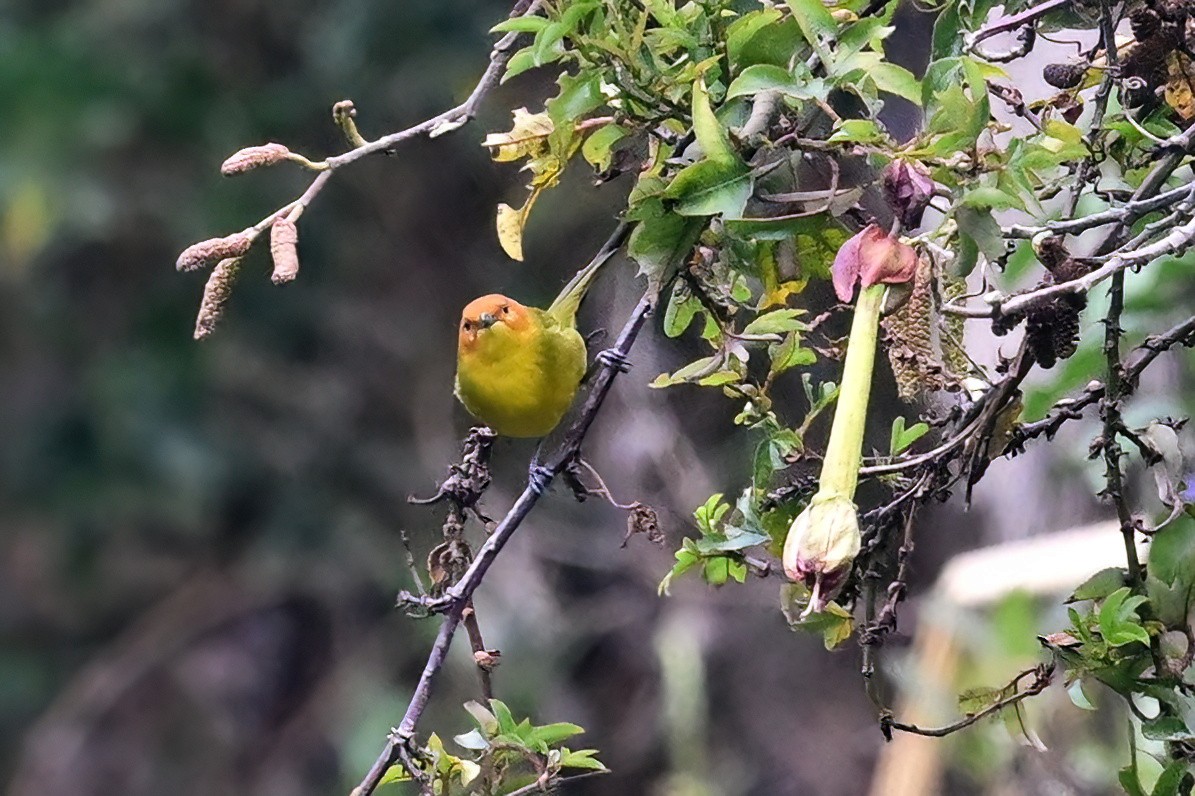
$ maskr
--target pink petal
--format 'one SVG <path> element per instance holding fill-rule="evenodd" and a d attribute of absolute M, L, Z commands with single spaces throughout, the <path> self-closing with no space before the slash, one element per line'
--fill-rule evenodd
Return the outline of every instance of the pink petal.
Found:
<path fill-rule="evenodd" d="M 849 302 L 853 295 L 855 285 L 859 278 L 862 265 L 860 258 L 860 247 L 864 233 L 872 227 L 868 228 L 852 237 L 842 244 L 836 255 L 831 268 L 832 282 L 838 298 L 843 302 Z"/>

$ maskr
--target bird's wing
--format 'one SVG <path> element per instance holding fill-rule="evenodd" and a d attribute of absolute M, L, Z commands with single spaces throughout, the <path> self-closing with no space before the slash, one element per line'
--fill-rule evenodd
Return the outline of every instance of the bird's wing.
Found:
<path fill-rule="evenodd" d="M 565 328 L 572 328 L 576 325 L 575 320 L 577 311 L 584 296 L 600 268 L 613 256 L 614 252 L 610 251 L 603 256 L 595 259 L 578 272 L 574 276 L 564 287 L 561 292 L 546 311 L 548 315 Z"/>

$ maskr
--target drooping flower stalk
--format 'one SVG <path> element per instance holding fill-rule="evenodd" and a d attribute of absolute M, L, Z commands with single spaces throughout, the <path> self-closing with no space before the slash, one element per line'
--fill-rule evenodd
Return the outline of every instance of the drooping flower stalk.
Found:
<path fill-rule="evenodd" d="M 855 308 L 831 432 L 819 483 L 819 492 L 830 491 L 843 494 L 852 499 L 856 489 L 861 462 L 865 425 L 876 352 L 879 321 L 887 285 L 877 284 L 865 288 L 860 292 Z"/>
<path fill-rule="evenodd" d="M 887 284 L 911 281 L 918 263 L 915 250 L 872 224 L 844 244 L 833 264 L 834 284 L 840 298 L 849 300 L 857 282 L 863 286 L 857 299 L 830 436 L 816 494 L 790 527 L 781 559 L 788 577 L 805 583 L 812 592 L 804 615 L 822 610 L 842 585 L 862 544 L 854 496 L 857 486 L 876 351 L 879 324 Z"/>

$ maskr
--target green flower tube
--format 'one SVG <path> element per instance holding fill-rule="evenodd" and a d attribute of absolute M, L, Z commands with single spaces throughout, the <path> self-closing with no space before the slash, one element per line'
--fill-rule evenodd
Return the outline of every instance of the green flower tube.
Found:
<path fill-rule="evenodd" d="M 856 303 L 832 426 L 816 494 L 790 527 L 781 556 L 786 574 L 794 580 L 804 582 L 812 592 L 805 614 L 822 610 L 841 587 L 862 544 L 854 496 L 857 487 L 877 343 L 879 322 L 888 283 L 911 281 L 918 259 L 912 248 L 872 225 L 845 243 L 836 257 L 833 269 L 835 287 L 840 297 L 848 301 L 857 281 L 863 284 Z"/>

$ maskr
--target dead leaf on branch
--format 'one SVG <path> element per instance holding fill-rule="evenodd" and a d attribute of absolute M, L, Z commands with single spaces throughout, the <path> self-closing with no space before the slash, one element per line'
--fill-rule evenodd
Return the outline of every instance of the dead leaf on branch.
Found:
<path fill-rule="evenodd" d="M 1195 119 L 1195 64 L 1189 56 L 1177 51 L 1169 53 L 1167 60 L 1168 79 L 1164 94 L 1166 103 L 1178 113 L 1185 120 Z"/>
<path fill-rule="evenodd" d="M 526 158 L 523 169 L 531 172 L 532 176 L 529 186 L 531 192 L 520 209 L 504 203 L 497 207 L 496 226 L 499 242 L 506 254 L 516 261 L 523 261 L 523 235 L 532 208 L 542 192 L 557 185 L 567 163 L 580 146 L 581 139 L 572 128 L 558 131 L 546 113 L 531 114 L 524 108 L 513 110 L 513 124 L 510 132 L 489 134 L 482 144 L 490 149 L 493 159 L 498 162 L 511 162 Z"/>
<path fill-rule="evenodd" d="M 526 157 L 535 157 L 548 149 L 548 138 L 554 130 L 554 125 L 547 113 L 530 114 L 525 107 L 513 110 L 513 125 L 511 131 L 504 133 L 491 133 L 483 140 L 483 145 L 491 149 L 492 158 L 497 162 L 511 162 Z"/>

